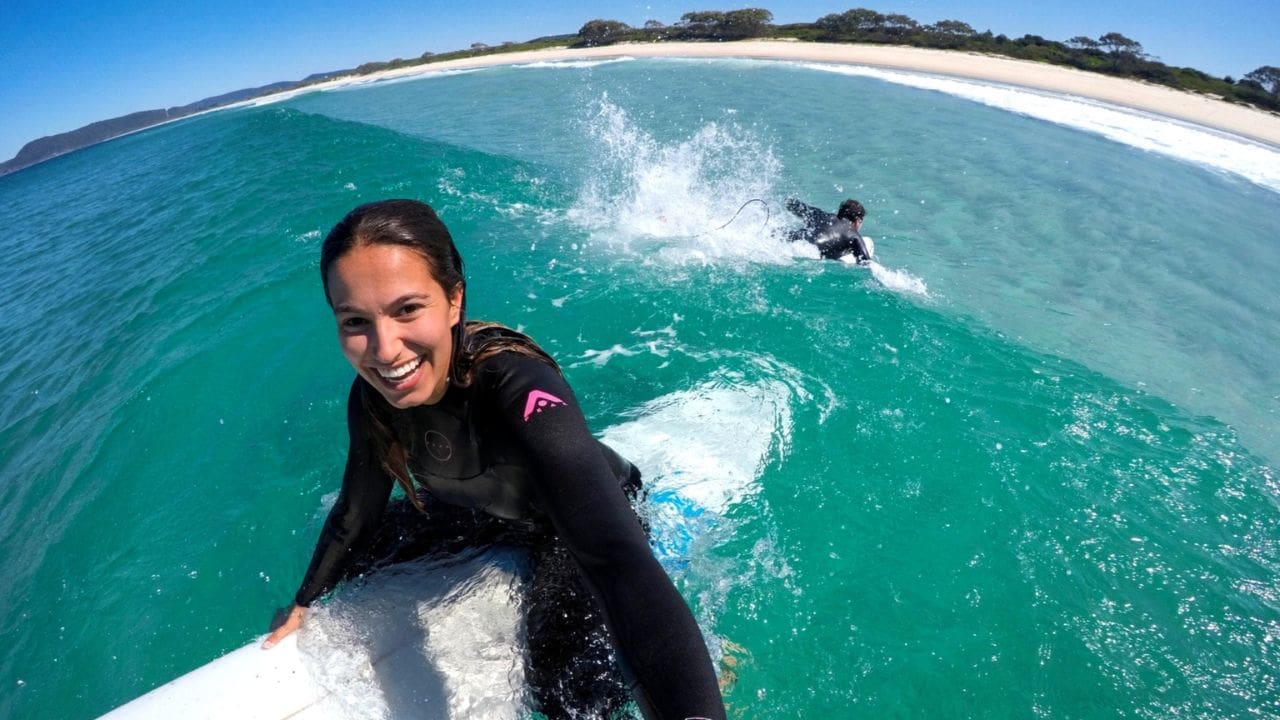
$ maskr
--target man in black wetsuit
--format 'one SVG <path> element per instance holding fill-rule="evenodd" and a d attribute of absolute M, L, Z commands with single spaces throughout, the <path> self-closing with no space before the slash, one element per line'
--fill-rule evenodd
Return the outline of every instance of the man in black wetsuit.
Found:
<path fill-rule="evenodd" d="M 866 264 L 872 258 L 867 243 L 859 233 L 866 212 L 864 206 L 856 200 L 848 199 L 841 204 L 835 215 L 792 198 L 785 202 L 786 209 L 804 220 L 804 226 L 794 231 L 789 238 L 792 242 L 803 240 L 811 243 L 818 247 L 822 257 L 828 259 L 841 259 L 846 256 L 851 256 L 860 264 Z"/>

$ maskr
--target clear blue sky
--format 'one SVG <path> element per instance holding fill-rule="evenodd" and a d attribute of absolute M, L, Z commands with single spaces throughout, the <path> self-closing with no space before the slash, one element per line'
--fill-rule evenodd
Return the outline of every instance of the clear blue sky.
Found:
<path fill-rule="evenodd" d="M 1194 67 L 1214 75 L 1238 77 L 1262 65 L 1280 66 L 1280 0 L 866 0 L 718 3 L 699 0 L 561 0 L 475 3 L 464 0 L 367 0 L 358 3 L 329 0 L 214 0 L 209 2 L 0 0 L 0 160 L 11 158 L 26 141 L 134 111 L 180 105 L 225 92 L 381 60 L 466 48 L 476 41 L 492 44 L 574 32 L 590 18 L 616 19 L 637 26 L 652 18 L 671 25 L 686 11 L 763 6 L 773 12 L 776 23 L 806 22 L 856 6 L 905 14 L 925 24 L 944 19 L 963 20 L 978 30 L 1018 37 L 1030 33 L 1057 40 L 1116 31 L 1142 43 L 1148 53 L 1169 64 Z"/>

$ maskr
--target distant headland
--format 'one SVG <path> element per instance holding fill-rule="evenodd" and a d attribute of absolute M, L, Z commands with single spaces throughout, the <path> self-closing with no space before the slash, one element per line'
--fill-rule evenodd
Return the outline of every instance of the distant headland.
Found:
<path fill-rule="evenodd" d="M 860 45 L 869 49 L 902 46 L 1009 58 L 1159 85 L 1200 96 L 1198 100 L 1280 114 L 1280 68 L 1265 65 L 1238 78 L 1216 78 L 1192 68 L 1168 66 L 1145 54 L 1141 44 L 1118 33 L 1107 33 L 1097 38 L 1075 37 L 1061 43 L 1030 34 L 1016 39 L 975 30 L 964 22 L 948 19 L 925 26 L 902 14 L 883 14 L 862 7 L 827 15 L 812 23 L 772 25 L 772 12 L 757 7 L 740 10 L 688 12 L 673 26 L 651 20 L 638 29 L 615 20 L 589 20 L 574 34 L 545 37 L 521 43 L 508 42 L 494 47 L 476 42 L 469 49 L 437 54 L 428 52 L 417 58 L 365 63 L 353 69 L 313 74 L 301 80 L 280 82 L 219 95 L 178 107 L 142 111 L 93 123 L 69 132 L 39 138 L 24 145 L 13 159 L 0 164 L 0 176 L 84 147 L 173 120 L 267 96 L 303 90 L 311 86 L 384 74 L 430 70 L 429 65 L 471 60 L 483 65 L 500 64 L 508 54 L 553 49 L 601 49 L 618 44 L 635 51 L 638 44 L 730 43 L 734 41 L 772 39 L 790 42 L 795 52 L 737 52 L 725 46 L 701 55 L 811 56 L 795 45 L 814 44 Z M 1210 110 L 1198 113 L 1167 113 L 1277 144 L 1271 132 L 1249 132 L 1250 122 L 1227 124 L 1215 121 L 1221 113 Z M 1153 102 L 1145 105 L 1073 88 L 1072 92 L 1161 112 L 1169 105 Z M 892 61 L 881 62 L 865 52 L 842 59 L 847 62 L 902 66 Z M 915 68 L 982 78 L 986 76 L 937 65 Z M 1047 83 L 1025 82 L 998 74 L 987 78 L 1044 88 Z"/>
<path fill-rule="evenodd" d="M 338 71 L 329 73 L 318 73 L 299 81 L 287 81 L 241 90 L 203 99 L 186 105 L 161 109 L 145 110 L 89 124 L 72 131 L 39 138 L 25 144 L 13 158 L 0 164 L 0 175 L 7 174 L 72 151 L 160 124 L 246 100 L 276 93 L 350 74 L 355 71 Z"/>

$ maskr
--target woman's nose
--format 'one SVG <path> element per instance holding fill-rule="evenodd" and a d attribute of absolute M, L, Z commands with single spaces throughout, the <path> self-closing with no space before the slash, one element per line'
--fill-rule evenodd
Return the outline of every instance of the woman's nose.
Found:
<path fill-rule="evenodd" d="M 393 322 L 385 320 L 374 323 L 374 330 L 372 340 L 372 354 L 375 361 L 381 364 L 390 365 L 399 359 L 403 348 L 403 343 Z"/>

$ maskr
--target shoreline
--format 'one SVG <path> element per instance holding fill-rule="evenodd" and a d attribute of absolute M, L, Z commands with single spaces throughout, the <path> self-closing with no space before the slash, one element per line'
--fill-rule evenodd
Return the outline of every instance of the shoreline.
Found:
<path fill-rule="evenodd" d="M 955 78 L 1004 84 L 1093 100 L 1195 124 L 1280 148 L 1280 115 L 1161 85 L 1024 60 L 968 52 L 899 46 L 821 43 L 786 40 L 748 40 L 731 42 L 668 42 L 627 44 L 575 49 L 564 47 L 487 55 L 399 68 L 361 76 L 349 76 L 218 108 L 223 109 L 273 102 L 311 92 L 442 72 L 532 63 L 633 58 L 736 58 L 858 65 L 947 76 Z"/>

